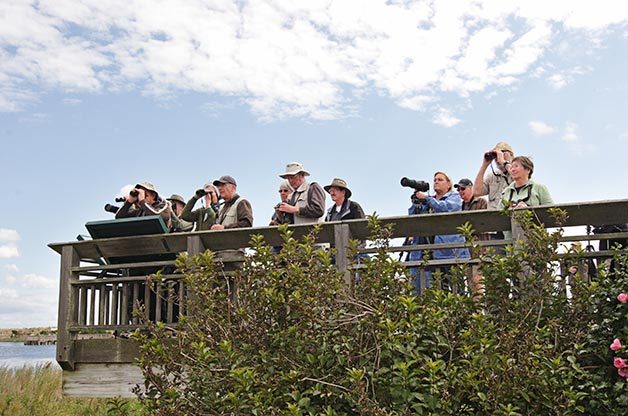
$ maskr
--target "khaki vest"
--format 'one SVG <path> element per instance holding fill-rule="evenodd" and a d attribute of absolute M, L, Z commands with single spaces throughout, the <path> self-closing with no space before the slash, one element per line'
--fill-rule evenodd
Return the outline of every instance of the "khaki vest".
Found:
<path fill-rule="evenodd" d="M 230 206 L 225 213 L 225 208 L 224 204 L 218 217 L 217 223 L 226 226 L 233 224 L 237 224 L 238 221 L 237 216 L 237 210 L 239 203 L 245 199 L 239 196 L 235 203 Z M 245 249 L 236 249 L 234 250 L 223 250 L 216 252 L 216 258 L 224 260 L 233 260 L 244 261 Z M 225 266 L 227 270 L 238 267 L 233 264 L 226 264 Z"/>
<path fill-rule="evenodd" d="M 239 197 L 234 204 L 229 207 L 225 213 L 224 211 L 225 207 L 223 206 L 221 211 L 219 215 L 218 214 L 218 219 L 217 223 L 226 226 L 238 223 L 237 216 L 237 210 L 238 206 L 243 199 L 242 197 Z"/>
<path fill-rule="evenodd" d="M 306 206 L 307 206 L 308 197 L 310 185 L 308 182 L 304 182 L 298 189 L 294 191 L 289 200 L 293 203 L 293 205 L 300 208 Z M 319 218 L 307 218 L 299 216 L 297 212 L 294 215 L 294 224 L 303 224 L 323 222 L 324 214 Z"/>

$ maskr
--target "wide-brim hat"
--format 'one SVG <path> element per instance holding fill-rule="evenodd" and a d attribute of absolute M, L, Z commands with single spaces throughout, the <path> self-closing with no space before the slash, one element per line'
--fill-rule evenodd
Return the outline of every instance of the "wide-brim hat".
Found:
<path fill-rule="evenodd" d="M 294 162 L 287 164 L 285 173 L 278 175 L 282 178 L 286 179 L 291 176 L 295 175 L 302 172 L 305 176 L 309 176 L 311 174 L 304 169 L 302 164 L 297 162 Z"/>
<path fill-rule="evenodd" d="M 185 205 L 186 202 L 185 201 L 182 196 L 181 196 L 177 194 L 173 194 L 166 200 L 179 202 Z"/>
<path fill-rule="evenodd" d="M 343 179 L 335 178 L 334 178 L 331 183 L 332 184 L 327 185 L 324 187 L 325 191 L 329 193 L 331 188 L 331 187 L 335 187 L 344 189 L 346 193 L 345 194 L 345 198 L 349 199 L 352 194 L 351 190 L 348 188 L 347 183 Z"/>
<path fill-rule="evenodd" d="M 151 182 L 143 182 L 138 184 L 137 185 L 136 183 L 135 188 L 141 188 L 145 190 L 151 191 L 158 195 L 158 192 L 155 187 Z"/>
<path fill-rule="evenodd" d="M 501 141 L 496 144 L 495 148 L 503 152 L 506 151 L 510 152 L 513 156 L 514 154 L 514 152 L 511 146 L 507 143 L 503 141 Z"/>

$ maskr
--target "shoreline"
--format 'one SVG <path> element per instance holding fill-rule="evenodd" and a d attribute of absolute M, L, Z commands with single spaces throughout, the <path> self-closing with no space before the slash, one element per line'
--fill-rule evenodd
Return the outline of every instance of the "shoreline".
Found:
<path fill-rule="evenodd" d="M 52 327 L 32 327 L 30 328 L 0 328 L 0 342 L 23 343 L 27 341 L 30 337 L 39 336 L 47 336 L 56 334 L 56 328 Z"/>

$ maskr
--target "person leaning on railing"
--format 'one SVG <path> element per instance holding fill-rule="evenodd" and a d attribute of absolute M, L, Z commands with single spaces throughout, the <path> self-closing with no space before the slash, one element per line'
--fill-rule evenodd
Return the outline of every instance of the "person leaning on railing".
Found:
<path fill-rule="evenodd" d="M 171 211 L 167 202 L 160 197 L 154 185 L 149 182 L 143 182 L 137 185 L 129 192 L 123 205 L 116 213 L 115 218 L 143 217 L 144 216 L 160 215 L 164 221 L 166 227 L 171 228 Z"/>
<path fill-rule="evenodd" d="M 525 156 L 518 156 L 513 159 L 510 165 L 510 174 L 513 180 L 511 184 L 503 190 L 502 195 L 503 204 L 508 207 L 515 208 L 520 208 L 550 204 L 554 203 L 552 198 L 546 186 L 535 182 L 530 179 L 534 170 L 534 165 L 531 159 Z"/>
<path fill-rule="evenodd" d="M 327 212 L 325 219 L 325 221 L 337 221 L 353 219 L 362 219 L 366 217 L 360 204 L 349 199 L 351 197 L 352 193 L 348 187 L 346 181 L 336 178 L 332 180 L 331 184 L 324 187 L 325 191 L 329 193 L 334 204 Z"/>
<path fill-rule="evenodd" d="M 213 182 L 213 185 L 217 187 L 222 198 L 225 202 L 219 210 L 216 222 L 209 228 L 213 230 L 253 227 L 253 214 L 250 202 L 237 194 L 237 184 L 234 178 L 225 174 Z"/>
<path fill-rule="evenodd" d="M 411 205 L 408 211 L 410 215 L 417 214 L 452 212 L 461 211 L 462 205 L 462 200 L 458 192 L 452 191 L 452 182 L 449 176 L 445 173 L 439 171 L 434 174 L 434 189 L 435 195 L 431 196 L 424 192 L 418 191 L 415 194 L 416 200 L 420 203 Z M 464 237 L 459 234 L 451 234 L 449 235 L 437 235 L 433 237 L 414 237 L 409 241 L 410 245 L 428 244 L 461 243 L 465 242 Z M 469 251 L 465 248 L 442 248 L 432 250 L 432 259 L 439 260 L 469 258 Z M 438 269 L 444 274 L 448 273 L 451 266 L 444 265 L 442 266 L 426 268 L 426 289 L 432 285 L 432 273 Z M 411 268 L 410 273 L 414 279 L 414 285 L 419 291 L 423 290 L 416 268 Z M 413 251 L 408 254 L 408 261 L 417 261 L 423 258 L 423 251 Z"/>

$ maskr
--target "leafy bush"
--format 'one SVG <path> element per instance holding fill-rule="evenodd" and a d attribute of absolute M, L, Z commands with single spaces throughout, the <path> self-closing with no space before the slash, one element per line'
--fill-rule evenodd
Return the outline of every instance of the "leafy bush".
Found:
<path fill-rule="evenodd" d="M 228 279 L 209 251 L 194 257 L 181 256 L 176 263 L 192 293 L 187 317 L 182 317 L 176 329 L 158 323 L 135 335 L 142 345 L 140 363 L 146 379 L 144 392 L 137 392 L 147 409 L 156 414 L 277 415 L 550 415 L 609 414 L 626 410 L 626 381 L 614 369 L 610 343 L 618 336 L 627 343 L 626 305 L 617 302 L 618 286 L 626 287 L 626 275 L 589 284 L 581 281 L 573 288 L 574 296 L 569 299 L 559 287 L 556 266 L 560 230 L 549 234 L 528 215 L 520 214 L 525 237 L 504 255 L 480 252 L 486 295 L 477 299 L 433 289 L 417 297 L 400 264 L 387 253 L 391 233 L 372 217 L 369 221 L 379 251 L 364 261 L 352 289 L 347 287 L 333 264 L 331 253 L 314 246 L 314 234 L 298 242 L 287 227 L 280 228 L 285 243 L 278 254 L 257 237 L 251 241 L 255 252 L 233 278 L 238 290 L 236 301 L 227 294 Z M 462 280 L 464 270 L 453 268 L 451 280 Z M 461 229 L 471 239 L 472 233 L 468 226 Z"/>

